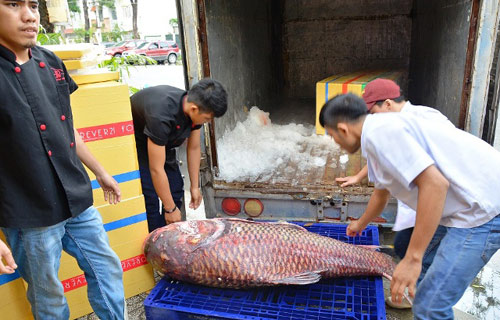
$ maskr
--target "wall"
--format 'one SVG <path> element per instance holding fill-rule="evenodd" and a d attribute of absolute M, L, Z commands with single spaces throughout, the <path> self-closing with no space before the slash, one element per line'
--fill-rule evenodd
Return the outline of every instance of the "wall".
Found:
<path fill-rule="evenodd" d="M 456 125 L 458 124 L 463 85 L 469 27 L 469 18 L 471 10 L 471 0 L 462 1 L 442 0 L 429 1 L 423 0 L 415 0 L 412 39 L 412 48 L 409 85 L 409 98 L 413 103 L 426 105 L 437 108 L 444 114 Z"/>
<path fill-rule="evenodd" d="M 274 47 L 277 42 L 273 40 L 276 29 L 272 26 L 279 21 L 279 13 L 273 16 L 275 5 L 272 0 L 264 0 L 256 2 L 241 0 L 222 1 L 218 0 L 206 0 L 206 14 L 209 57 L 212 78 L 216 79 L 222 82 L 229 94 L 229 109 L 226 115 L 221 119 L 216 119 L 216 136 L 219 137 L 227 129 L 233 128 L 236 122 L 245 119 L 244 109 L 256 105 L 265 107 L 272 97 L 276 95 L 278 87 L 279 54 Z"/>
<path fill-rule="evenodd" d="M 289 0 L 284 2 L 283 43 L 283 52 L 285 87 L 286 95 L 295 98 L 315 98 L 315 82 L 335 74 L 366 69 L 389 68 L 408 70 L 409 66 L 411 27 L 411 0 Z"/>

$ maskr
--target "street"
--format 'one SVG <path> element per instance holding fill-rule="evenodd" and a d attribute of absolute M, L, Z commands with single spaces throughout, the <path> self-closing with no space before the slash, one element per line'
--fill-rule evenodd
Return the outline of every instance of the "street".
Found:
<path fill-rule="evenodd" d="M 184 84 L 183 65 L 170 65 L 166 64 L 164 65 L 132 66 L 129 67 L 130 75 L 125 71 L 123 72 L 124 82 L 128 83 L 129 86 L 140 89 L 150 86 L 163 85 L 169 85 L 183 89 L 185 89 Z"/>

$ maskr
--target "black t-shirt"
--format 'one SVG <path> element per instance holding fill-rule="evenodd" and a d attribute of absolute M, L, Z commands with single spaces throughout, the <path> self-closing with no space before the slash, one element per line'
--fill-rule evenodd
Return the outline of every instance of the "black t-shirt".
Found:
<path fill-rule="evenodd" d="M 70 94 L 76 90 L 77 86 L 69 75 L 62 61 L 51 52 L 43 48 L 37 47 L 31 48 L 31 59 L 22 65 L 17 64 L 15 53 L 0 45 L 0 149 L 2 153 L 0 157 L 0 227 L 25 228 L 51 226 L 68 218 L 77 216 L 93 204 L 90 180 L 76 152 L 72 114 L 70 104 Z"/>
<path fill-rule="evenodd" d="M 138 92 L 131 97 L 131 103 L 136 143 L 138 154 L 139 164 L 144 167 L 148 167 L 147 139 L 149 137 L 156 145 L 165 146 L 167 151 L 181 145 L 190 135 L 193 130 L 199 129 L 201 125 L 195 126 L 189 117 L 184 114 L 183 107 L 183 100 L 187 93 L 183 90 L 167 85 L 158 86 L 146 88 Z"/>

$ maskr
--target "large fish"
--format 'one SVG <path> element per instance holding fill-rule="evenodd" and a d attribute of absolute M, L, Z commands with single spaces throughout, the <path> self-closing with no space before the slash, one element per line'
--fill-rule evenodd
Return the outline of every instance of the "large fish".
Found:
<path fill-rule="evenodd" d="M 300 226 L 283 222 L 272 223 L 258 222 L 236 219 L 211 219 L 187 221 L 171 224 L 153 231 L 144 242 L 144 251 L 147 259 L 153 267 L 176 279 L 198 284 L 216 287 L 239 288 L 279 285 L 303 285 L 317 282 L 323 277 L 367 276 L 382 275 L 391 278 L 395 265 L 391 256 L 362 247 L 349 244 L 310 232 Z"/>

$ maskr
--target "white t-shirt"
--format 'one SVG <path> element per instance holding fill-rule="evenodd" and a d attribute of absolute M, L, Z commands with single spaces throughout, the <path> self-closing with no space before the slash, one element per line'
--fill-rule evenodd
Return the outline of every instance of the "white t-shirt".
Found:
<path fill-rule="evenodd" d="M 412 182 L 421 172 L 431 165 L 435 165 L 450 183 L 440 224 L 451 227 L 466 228 L 479 226 L 487 222 L 500 213 L 500 153 L 484 141 L 451 125 L 443 125 L 443 121 L 430 117 L 423 117 L 421 113 L 402 112 L 398 113 L 380 113 L 367 116 L 364 123 L 361 140 L 362 153 L 368 160 L 368 175 L 370 180 L 374 182 L 376 188 L 386 189 L 396 198 L 416 211 L 418 190 Z"/>
<path fill-rule="evenodd" d="M 452 126 L 454 127 L 453 123 L 450 122 L 447 117 L 437 110 L 429 107 L 417 105 L 413 105 L 407 100 L 400 112 L 407 113 L 411 113 L 417 116 L 421 117 L 425 119 L 430 119 L 438 121 L 442 121 L 443 124 Z M 398 231 L 409 228 L 414 227 L 415 224 L 416 214 L 415 210 L 412 209 L 402 202 L 398 200 L 398 204 L 397 213 L 395 221 L 393 228 L 394 231 Z"/>

